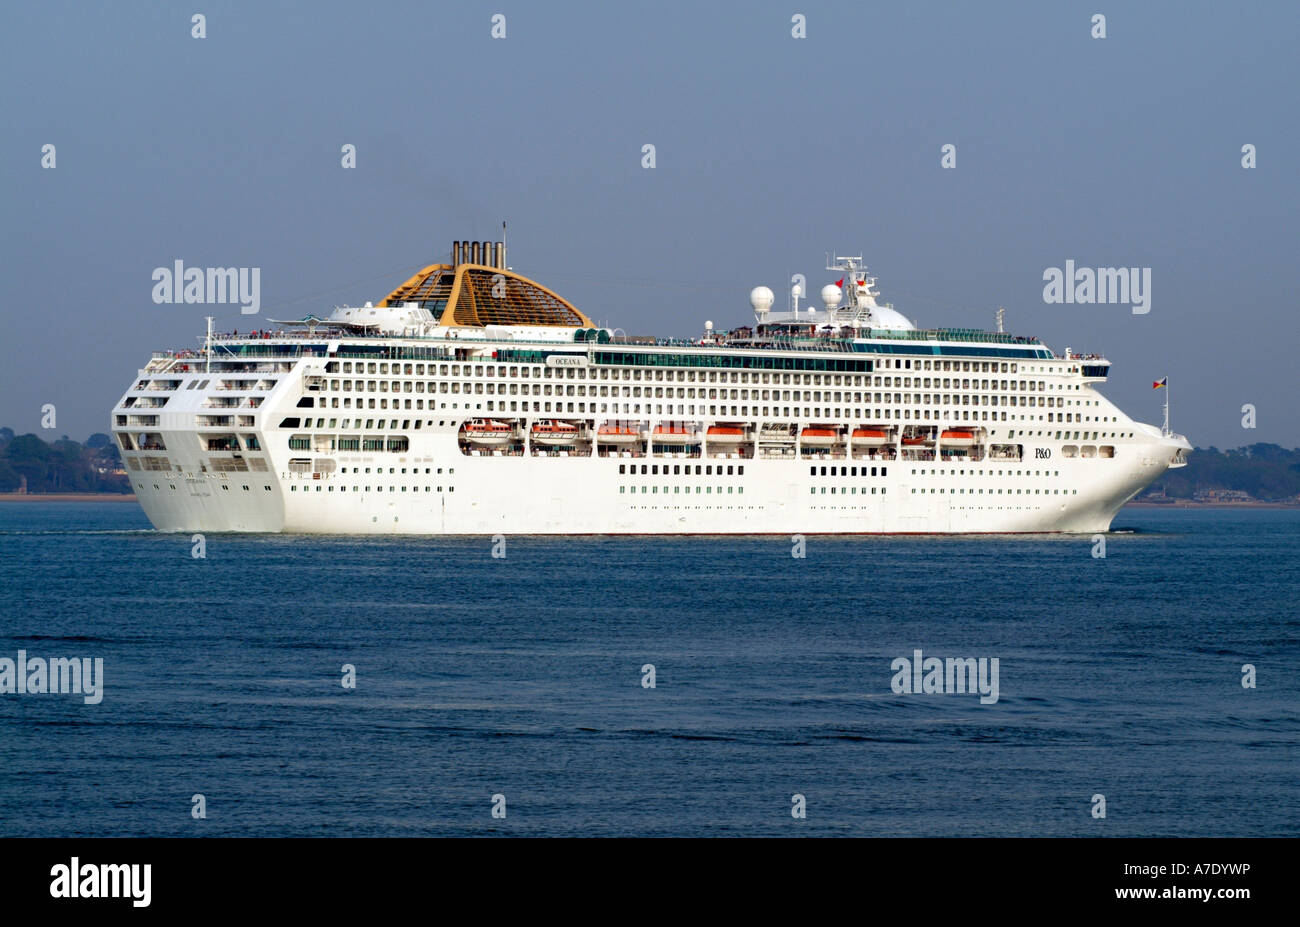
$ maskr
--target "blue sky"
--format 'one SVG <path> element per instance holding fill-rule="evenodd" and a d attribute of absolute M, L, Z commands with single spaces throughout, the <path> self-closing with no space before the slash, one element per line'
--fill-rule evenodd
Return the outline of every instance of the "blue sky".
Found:
<path fill-rule="evenodd" d="M 0 354 L 0 424 L 37 432 L 44 403 L 58 408 L 56 435 L 107 431 L 110 408 L 154 349 L 194 346 L 210 311 L 225 329 L 381 297 L 418 267 L 444 257 L 453 238 L 492 238 L 508 219 L 511 265 L 567 296 L 591 316 L 635 334 L 694 335 L 708 318 L 725 328 L 750 321 L 747 292 L 760 283 L 783 293 L 791 273 L 804 272 L 813 292 L 833 277 L 822 270 L 825 250 L 864 254 L 886 299 L 925 326 L 992 327 L 994 307 L 1006 306 L 1008 330 L 1043 337 L 1053 348 L 1105 352 L 1114 364 L 1106 393 L 1137 419 L 1159 423 L 1161 397 L 1150 381 L 1169 375 L 1175 427 L 1199 446 L 1300 442 L 1294 380 L 1298 331 L 1295 291 L 1300 4 L 1010 3 L 215 3 L 7 4 L 0 13 L 0 240 L 6 293 Z M 178 259 L 189 265 L 261 267 L 262 315 L 241 317 L 237 308 L 153 304 L 151 272 Z M 1045 304 L 1043 270 L 1064 264 L 1151 267 L 1152 311 L 1138 316 L 1122 305 Z M 191 38 L 191 13 L 207 16 L 207 38 Z M 940 168 L 941 145 L 957 146 L 957 168 Z M 807 39 L 791 38 L 792 14 L 807 16 Z M 342 145 L 356 145 L 357 169 L 340 167 Z M 1091 16 L 1105 13 L 1107 38 L 1091 38 Z M 506 16 L 506 39 L 490 38 L 492 14 Z M 1256 145 L 1258 168 L 1242 169 L 1242 145 Z M 42 145 L 56 145 L 57 167 L 41 169 Z M 1257 407 L 1258 428 L 1240 427 L 1245 403 Z M 642 144 L 656 145 L 656 168 L 642 169 Z"/>

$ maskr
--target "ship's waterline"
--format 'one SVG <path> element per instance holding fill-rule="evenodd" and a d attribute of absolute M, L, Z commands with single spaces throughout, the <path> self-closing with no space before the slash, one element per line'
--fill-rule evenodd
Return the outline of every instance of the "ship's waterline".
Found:
<path fill-rule="evenodd" d="M 383 534 L 1007 533 L 1105 531 L 1120 507 L 1172 466 L 1182 466 L 1190 444 L 1167 429 L 1134 422 L 1099 392 L 1110 365 L 1099 355 L 1055 354 L 1038 340 L 975 330 L 918 330 L 892 306 L 881 305 L 860 258 L 837 258 L 827 267 L 840 278 L 822 289 L 823 308 L 772 312 L 772 293 L 761 286 L 750 295 L 756 324 L 688 341 L 616 339 L 557 294 L 507 268 L 501 243 L 456 242 L 450 263 L 426 267 L 376 305 L 337 308 L 327 319 L 273 320 L 278 330 L 205 337 L 202 350 L 156 354 L 113 410 L 113 429 L 139 501 L 155 527 L 165 530 Z"/>

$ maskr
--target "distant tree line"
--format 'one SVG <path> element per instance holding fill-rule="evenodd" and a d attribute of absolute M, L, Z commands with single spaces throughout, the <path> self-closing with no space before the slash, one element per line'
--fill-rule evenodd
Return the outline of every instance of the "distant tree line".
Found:
<path fill-rule="evenodd" d="M 122 467 L 120 453 L 108 434 L 92 434 L 83 445 L 65 436 L 48 443 L 34 434 L 16 435 L 11 428 L 0 428 L 0 492 L 12 492 L 22 488 L 24 477 L 28 493 L 90 492 L 129 493 L 131 489 L 129 479 L 124 473 L 116 472 Z"/>
<path fill-rule="evenodd" d="M 1300 449 L 1286 449 L 1276 444 L 1258 443 L 1233 450 L 1221 451 L 1214 447 L 1205 449 L 1197 448 L 1189 454 L 1187 467 L 1167 471 L 1144 495 L 1162 491 L 1170 498 L 1190 499 L 1197 491 L 1222 489 L 1243 491 L 1260 501 L 1278 501 L 1292 499 L 1300 495 Z"/>

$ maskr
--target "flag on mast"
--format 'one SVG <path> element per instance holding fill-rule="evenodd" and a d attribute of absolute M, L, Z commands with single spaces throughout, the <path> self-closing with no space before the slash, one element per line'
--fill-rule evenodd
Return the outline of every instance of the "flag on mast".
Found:
<path fill-rule="evenodd" d="M 1167 376 L 1161 379 L 1161 380 L 1153 382 L 1153 389 L 1166 388 L 1168 387 Z"/>

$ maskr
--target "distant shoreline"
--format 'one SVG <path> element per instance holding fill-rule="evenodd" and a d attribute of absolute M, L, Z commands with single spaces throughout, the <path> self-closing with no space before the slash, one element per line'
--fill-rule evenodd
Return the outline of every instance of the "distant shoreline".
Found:
<path fill-rule="evenodd" d="M 0 502 L 136 502 L 135 494 L 102 493 L 0 493 Z"/>
<path fill-rule="evenodd" d="M 1179 509 L 1288 509 L 1300 507 L 1296 503 L 1274 502 L 1215 502 L 1211 503 L 1183 501 L 1173 502 L 1140 502 L 1134 501 L 1126 503 L 1126 507 L 1131 507 Z"/>

